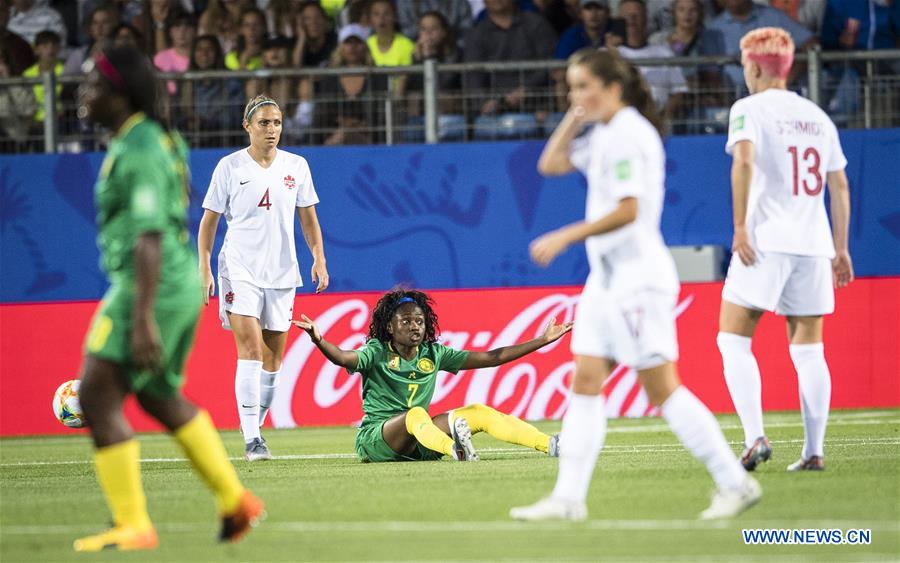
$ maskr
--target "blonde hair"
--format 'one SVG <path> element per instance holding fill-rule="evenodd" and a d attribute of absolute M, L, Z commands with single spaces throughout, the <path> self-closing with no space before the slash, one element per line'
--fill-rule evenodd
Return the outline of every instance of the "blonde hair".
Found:
<path fill-rule="evenodd" d="M 782 79 L 787 77 L 793 62 L 795 46 L 791 37 L 785 29 L 774 27 L 765 27 L 753 30 L 744 35 L 740 42 L 740 48 L 743 56 L 749 60 L 756 63 L 767 73 Z"/>

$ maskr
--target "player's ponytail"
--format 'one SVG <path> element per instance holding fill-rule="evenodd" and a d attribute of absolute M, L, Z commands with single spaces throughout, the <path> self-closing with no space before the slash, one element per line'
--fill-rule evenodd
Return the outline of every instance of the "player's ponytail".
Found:
<path fill-rule="evenodd" d="M 157 79 L 156 72 L 149 57 L 135 47 L 125 45 L 106 48 L 95 55 L 95 66 L 100 73 L 109 83 L 112 89 L 126 98 L 133 112 L 142 112 L 150 119 L 159 123 L 164 129 L 168 130 L 168 124 L 162 116 L 159 105 L 161 84 Z"/>
<path fill-rule="evenodd" d="M 592 74 L 598 78 L 605 84 L 619 83 L 622 88 L 622 102 L 635 108 L 662 134 L 663 128 L 663 122 L 657 111 L 650 90 L 638 69 L 626 60 L 614 49 L 606 50 L 582 49 L 573 54 L 569 59 L 569 65 L 578 65 L 583 66 Z"/>

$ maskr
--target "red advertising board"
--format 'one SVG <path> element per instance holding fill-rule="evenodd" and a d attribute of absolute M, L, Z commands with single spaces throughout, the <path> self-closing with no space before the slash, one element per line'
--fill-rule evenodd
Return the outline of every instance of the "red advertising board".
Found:
<path fill-rule="evenodd" d="M 15 435 L 72 432 L 55 421 L 51 409 L 52 393 L 61 382 L 78 376 L 83 336 L 97 303 L 0 305 L 0 435 Z M 832 408 L 897 407 L 900 401 L 900 278 L 859 280 L 837 293 L 837 312 L 825 321 L 826 354 L 833 378 Z M 563 321 L 572 319 L 580 287 L 434 291 L 444 342 L 455 347 L 482 351 L 535 337 L 551 317 Z M 441 374 L 432 405 L 433 413 L 478 401 L 527 419 L 559 418 L 564 411 L 566 392 L 572 370 L 568 336 L 559 342 L 511 364 L 497 368 Z M 359 376 L 328 364 L 302 332 L 292 329 L 270 421 L 280 427 L 352 424 L 361 418 Z M 684 285 L 679 306 L 680 372 L 685 383 L 715 412 L 733 412 L 715 342 L 721 283 Z M 184 393 L 209 410 L 220 429 L 238 427 L 233 388 L 236 356 L 231 334 L 220 328 L 215 301 L 203 311 L 195 348 L 187 367 L 188 382 Z M 346 349 L 363 344 L 371 310 L 379 293 L 299 295 L 294 311 L 315 318 L 329 340 Z M 754 344 L 763 377 L 763 405 L 767 411 L 799 408 L 795 373 L 789 357 L 783 319 L 768 315 L 762 320 Z M 640 416 L 653 413 L 631 370 L 621 368 L 607 381 L 609 416 Z M 159 428 L 130 402 L 127 413 L 137 431 Z"/>

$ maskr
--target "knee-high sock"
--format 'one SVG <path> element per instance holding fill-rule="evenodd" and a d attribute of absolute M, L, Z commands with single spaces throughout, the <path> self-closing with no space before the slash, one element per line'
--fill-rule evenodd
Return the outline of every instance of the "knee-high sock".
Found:
<path fill-rule="evenodd" d="M 831 388 L 830 372 L 824 357 L 824 346 L 822 342 L 813 344 L 793 344 L 789 347 L 792 360 L 798 375 L 798 379 L 801 401 L 801 409 L 804 423 L 805 437 L 802 457 L 806 459 L 812 456 L 824 456 L 824 440 L 830 404 Z"/>
<path fill-rule="evenodd" d="M 485 432 L 497 439 L 507 442 L 532 448 L 545 453 L 548 452 L 550 436 L 541 432 L 529 423 L 515 417 L 507 415 L 483 404 L 474 404 L 454 410 L 450 413 L 450 425 L 455 417 L 462 417 L 466 419 L 472 432 Z"/>
<path fill-rule="evenodd" d="M 430 449 L 444 454 L 449 456 L 453 456 L 453 439 L 451 438 L 435 425 L 427 412 L 421 407 L 415 407 L 407 412 L 405 423 L 407 431 L 416 438 L 418 442 Z"/>
<path fill-rule="evenodd" d="M 139 462 L 140 448 L 138 443 L 134 438 L 123 442 L 95 450 L 95 467 L 99 483 L 103 491 L 116 526 L 127 526 L 139 529 L 147 529 L 153 527 L 146 509 L 146 497 L 142 487 Z"/>
<path fill-rule="evenodd" d="M 228 458 L 220 437 L 206 411 L 201 409 L 195 417 L 174 431 L 174 436 L 196 471 L 212 491 L 215 496 L 219 511 L 223 514 L 230 514 L 237 508 L 244 490 L 232 464 Z"/>
<path fill-rule="evenodd" d="M 605 411 L 605 401 L 603 395 L 584 395 L 572 393 L 568 410 L 564 416 L 560 436 L 560 449 L 559 471 L 556 484 L 552 493 L 552 497 L 571 502 L 581 502 L 585 501 L 598 456 L 603 446 L 607 429 L 607 419 Z"/>
<path fill-rule="evenodd" d="M 280 370 L 273 371 L 261 370 L 260 391 L 259 424 L 260 428 L 264 424 L 266 417 L 271 405 L 278 383 L 278 377 Z"/>
<path fill-rule="evenodd" d="M 244 441 L 249 442 L 255 438 L 259 438 L 260 377 L 262 369 L 262 361 L 244 360 L 238 359 L 235 380 L 235 394 Z"/>
<path fill-rule="evenodd" d="M 764 435 L 762 406 L 761 401 L 761 381 L 759 369 L 751 348 L 751 338 L 730 333 L 719 332 L 717 338 L 717 342 L 723 361 L 725 378 L 734 406 L 743 426 L 745 437 L 745 446 L 749 447 L 756 439 Z"/>
<path fill-rule="evenodd" d="M 668 398 L 661 407 L 662 414 L 672 430 L 689 452 L 697 459 L 705 464 L 714 481 L 720 489 L 734 489 L 739 487 L 746 477 L 746 473 L 737 458 L 728 445 L 714 417 L 704 404 L 686 388 L 680 385 Z"/>

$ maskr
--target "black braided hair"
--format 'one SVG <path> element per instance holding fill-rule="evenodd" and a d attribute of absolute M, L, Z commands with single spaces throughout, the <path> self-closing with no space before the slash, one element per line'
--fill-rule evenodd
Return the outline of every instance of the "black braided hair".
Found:
<path fill-rule="evenodd" d="M 367 338 L 376 339 L 382 342 L 390 342 L 392 338 L 388 330 L 391 319 L 399 306 L 405 303 L 401 303 L 402 299 L 407 298 L 412 299 L 423 311 L 425 318 L 425 334 L 422 343 L 432 343 L 436 341 L 440 331 L 437 315 L 433 309 L 434 303 L 433 299 L 423 292 L 409 289 L 398 288 L 387 293 L 380 298 L 373 311 Z"/>
<path fill-rule="evenodd" d="M 142 112 L 150 119 L 157 122 L 168 131 L 169 127 L 167 122 L 162 116 L 160 105 L 161 94 L 160 90 L 163 86 L 157 78 L 156 72 L 152 62 L 148 56 L 141 51 L 131 46 L 114 46 L 103 49 L 103 53 L 122 79 L 121 85 L 111 83 L 111 88 L 115 91 L 126 97 L 132 110 Z"/>

